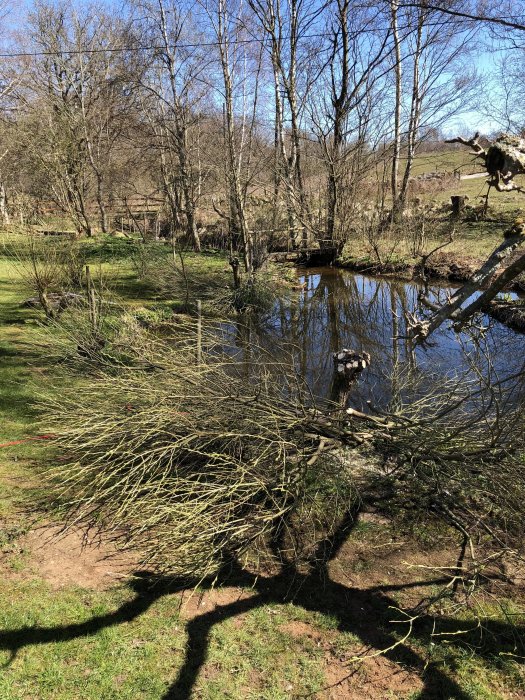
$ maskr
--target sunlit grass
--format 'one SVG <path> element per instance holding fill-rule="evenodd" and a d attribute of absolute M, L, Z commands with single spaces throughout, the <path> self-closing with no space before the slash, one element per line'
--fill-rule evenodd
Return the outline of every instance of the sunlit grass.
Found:
<path fill-rule="evenodd" d="M 155 595 L 139 614 L 117 622 L 116 610 L 134 600 L 136 593 L 126 584 L 107 591 L 92 591 L 71 587 L 55 591 L 24 567 L 24 560 L 9 558 L 10 537 L 22 533 L 28 519 L 24 512 L 33 487 L 31 465 L 39 460 L 45 445 L 36 441 L 0 449 L 0 550 L 7 553 L 2 565 L 6 574 L 17 573 L 17 577 L 1 576 L 0 585 L 0 696 L 4 700 L 75 700 L 80 697 L 87 700 L 160 700 L 175 679 L 185 659 L 188 622 L 178 594 Z M 292 603 L 264 605 L 237 618 L 222 619 L 211 629 L 209 652 L 194 689 L 194 697 L 204 700 L 286 700 L 295 696 L 318 696 L 327 683 L 323 669 L 323 659 L 350 657 L 363 647 L 357 635 L 339 630 L 336 616 L 308 611 Z M 36 414 L 33 405 L 35 390 L 51 376 L 52 368 L 39 349 L 39 324 L 43 320 L 38 311 L 19 307 L 27 292 L 8 259 L 0 258 L 0 444 L 34 435 Z M 475 646 L 459 640 L 428 643 L 412 640 L 412 647 L 432 664 L 444 669 L 475 699 L 494 700 L 524 696 L 525 688 L 522 668 L 497 642 L 481 656 Z M 128 255 L 99 253 L 94 249 L 92 269 L 103 269 L 121 303 L 148 308 L 173 301 L 153 299 L 137 279 Z M 482 254 L 500 235 L 482 227 L 463 229 L 456 250 Z M 187 257 L 193 274 L 208 273 L 228 277 L 224 255 Z M 519 622 L 519 606 L 487 606 L 481 612 L 506 625 L 510 611 L 515 622 Z M 319 645 L 309 636 L 292 636 L 285 628 L 292 621 L 308 624 L 323 641 Z M 377 535 L 377 526 L 358 527 L 352 535 L 361 547 Z M 92 621 L 91 626 L 75 637 L 75 626 Z M 19 648 L 14 658 L 6 647 L 9 638 Z M 379 614 L 372 624 L 389 625 Z M 409 691 L 398 698 L 418 697 Z M 366 664 L 359 673 L 367 677 Z"/>

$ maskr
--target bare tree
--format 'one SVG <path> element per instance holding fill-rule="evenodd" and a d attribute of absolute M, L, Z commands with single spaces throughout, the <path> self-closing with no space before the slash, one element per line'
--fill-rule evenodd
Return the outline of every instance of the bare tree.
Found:
<path fill-rule="evenodd" d="M 98 219 L 99 229 L 106 233 L 109 229 L 107 208 L 116 191 L 117 182 L 122 175 L 123 144 L 128 140 L 135 96 L 131 90 L 130 75 L 137 76 L 138 68 L 132 52 L 127 50 L 129 37 L 126 23 L 114 15 L 109 16 L 88 5 L 76 13 L 66 4 L 48 4 L 41 2 L 29 18 L 28 48 L 31 54 L 19 67 L 20 75 L 16 97 L 18 137 L 25 147 L 21 159 L 39 197 L 50 198 L 73 222 L 78 232 L 93 235 L 93 219 Z"/>
<path fill-rule="evenodd" d="M 155 48 L 150 57 L 146 56 L 147 67 L 140 86 L 149 96 L 143 104 L 155 141 L 155 149 L 160 159 L 163 184 L 170 208 L 174 225 L 184 229 L 195 250 L 200 251 L 200 242 L 197 226 L 197 204 L 200 190 L 199 186 L 198 149 L 196 136 L 198 132 L 199 107 L 206 89 L 202 78 L 211 63 L 203 51 L 194 46 L 186 47 L 199 33 L 198 25 L 192 20 L 190 8 L 170 0 L 153 0 L 146 2 L 140 0 L 136 4 L 139 13 L 141 32 Z"/>
<path fill-rule="evenodd" d="M 305 38 L 322 15 L 325 6 L 309 7 L 300 0 L 250 0 L 249 4 L 268 43 L 272 69 L 275 111 L 275 192 L 282 181 L 284 185 L 287 216 L 290 242 L 295 248 L 298 223 L 301 229 L 302 246 L 307 245 L 311 223 L 304 176 L 301 119 L 309 92 L 313 86 L 313 81 L 306 78 L 305 63 L 309 61 L 309 54 Z M 304 75 L 301 81 L 298 76 L 301 71 Z M 289 129 L 285 126 L 288 121 Z"/>
<path fill-rule="evenodd" d="M 243 152 L 246 118 L 245 108 L 240 121 L 240 137 L 237 132 L 237 122 L 235 116 L 235 91 L 237 78 L 242 85 L 245 76 L 247 57 L 243 44 L 239 41 L 240 37 L 241 25 L 235 13 L 235 7 L 224 0 L 217 0 L 213 7 L 209 5 L 205 8 L 218 49 L 221 80 L 220 92 L 223 102 L 223 115 L 224 139 L 226 154 L 226 175 L 228 187 L 229 213 L 226 217 L 229 221 L 230 235 L 232 239 L 238 235 L 242 245 L 244 265 L 248 278 L 252 278 L 256 267 L 254 238 L 248 223 L 245 204 L 246 190 L 242 183 Z M 243 108 L 245 103 L 242 99 Z"/>
<path fill-rule="evenodd" d="M 399 167 L 401 148 L 401 118 L 402 96 L 402 78 L 403 74 L 401 52 L 401 42 L 398 21 L 398 4 L 397 0 L 390 0 L 391 23 L 395 55 L 394 74 L 395 72 L 395 95 L 394 118 L 394 130 L 391 181 L 392 199 L 395 204 L 398 201 Z"/>
<path fill-rule="evenodd" d="M 389 28 L 378 21 L 382 14 L 375 9 L 362 8 L 349 0 L 335 0 L 329 30 L 328 59 L 323 67 L 323 89 L 316 100 L 312 101 L 311 114 L 314 131 L 322 145 L 327 173 L 326 221 L 325 238 L 334 242 L 338 237 L 337 229 L 340 224 L 339 209 L 344 196 L 343 185 L 350 157 L 359 152 L 369 137 L 370 111 L 373 104 L 374 87 L 387 70 L 383 65 L 386 59 L 389 42 Z"/>
<path fill-rule="evenodd" d="M 140 74 L 141 66 L 125 48 L 130 36 L 125 23 L 103 14 L 91 12 L 84 23 L 75 18 L 78 52 L 75 57 L 79 80 L 74 86 L 80 108 L 85 146 L 88 160 L 95 178 L 95 197 L 99 214 L 100 228 L 104 234 L 109 230 L 107 208 L 113 163 L 129 130 L 130 114 L 134 108 L 135 95 L 132 89 L 132 81 Z"/>
<path fill-rule="evenodd" d="M 437 128 L 453 115 L 465 110 L 476 95 L 475 82 L 471 70 L 465 65 L 463 60 L 470 50 L 473 28 L 468 26 L 459 18 L 434 12 L 424 2 L 411 6 L 392 0 L 390 5 L 391 21 L 395 51 L 394 135 L 391 184 L 393 219 L 403 217 L 415 155 L 429 128 Z M 403 144 L 405 153 L 403 172 L 399 183 L 400 148 Z"/>
<path fill-rule="evenodd" d="M 93 230 L 92 223 L 88 208 L 88 200 L 91 187 L 89 161 L 79 96 L 83 91 L 82 79 L 78 71 L 76 52 L 78 48 L 77 32 L 81 25 L 71 21 L 70 9 L 64 4 L 55 6 L 41 3 L 30 17 L 32 46 L 41 54 L 33 58 L 25 82 L 24 102 L 28 116 L 25 134 L 27 147 L 31 150 L 33 162 L 47 174 L 52 197 L 60 208 L 71 217 L 78 231 L 91 237 Z"/>
<path fill-rule="evenodd" d="M 3 127 L 0 137 L 0 222 L 4 224 L 10 224 L 10 218 L 8 208 L 8 198 L 6 178 L 8 167 L 9 154 L 12 149 L 12 133 L 10 133 L 10 127 L 12 123 L 12 118 L 11 114 L 14 94 L 20 81 L 20 75 L 15 72 L 9 64 L 5 64 L 0 73 L 0 117 Z M 9 3 L 4 0 L 0 4 L 0 21 L 4 26 L 10 14 L 11 7 Z"/>

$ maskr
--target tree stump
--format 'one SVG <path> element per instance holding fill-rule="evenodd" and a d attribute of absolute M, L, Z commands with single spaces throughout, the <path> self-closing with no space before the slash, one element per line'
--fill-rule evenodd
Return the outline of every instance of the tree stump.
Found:
<path fill-rule="evenodd" d="M 460 195 L 451 195 L 452 215 L 455 218 L 459 218 L 463 212 L 465 208 L 466 196 Z"/>
<path fill-rule="evenodd" d="M 231 266 L 233 275 L 234 285 L 234 289 L 239 289 L 241 285 L 241 279 L 240 275 L 239 268 L 240 263 L 237 257 L 232 256 L 229 260 L 229 265 Z"/>
<path fill-rule="evenodd" d="M 335 403 L 339 403 L 344 410 L 346 406 L 350 389 L 360 373 L 370 365 L 371 358 L 368 352 L 358 352 L 344 348 L 333 354 L 334 366 L 334 378 L 331 391 L 332 399 Z"/>

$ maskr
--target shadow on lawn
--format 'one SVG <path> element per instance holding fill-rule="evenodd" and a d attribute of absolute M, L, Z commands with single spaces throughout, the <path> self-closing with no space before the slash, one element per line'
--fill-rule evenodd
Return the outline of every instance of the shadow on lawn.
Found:
<path fill-rule="evenodd" d="M 387 592 L 419 586 L 444 584 L 450 579 L 438 579 L 360 589 L 345 586 L 332 580 L 328 572 L 328 562 L 336 556 L 351 528 L 347 522 L 331 541 L 322 541 L 317 548 L 316 564 L 307 575 L 299 572 L 292 564 L 285 561 L 278 575 L 263 577 L 253 575 L 235 564 L 223 573 L 219 582 L 215 579 L 199 584 L 205 588 L 222 585 L 249 587 L 255 592 L 253 596 L 222 605 L 189 621 L 186 628 L 188 636 L 184 663 L 176 680 L 166 692 L 162 700 L 190 700 L 199 674 L 207 658 L 210 633 L 214 626 L 228 619 L 265 605 L 291 602 L 308 610 L 330 615 L 338 619 L 338 630 L 356 635 L 371 652 L 383 650 L 386 658 L 411 669 L 422 677 L 424 685 L 417 700 L 475 700 L 474 696 L 464 690 L 442 670 L 404 643 L 400 644 L 393 632 L 386 629 L 389 620 L 399 619 L 398 603 Z M 26 646 L 66 641 L 95 634 L 102 629 L 131 621 L 144 613 L 162 596 L 188 588 L 188 582 L 153 577 L 148 572 L 138 572 L 130 585 L 137 595 L 114 612 L 94 617 L 83 623 L 52 627 L 24 628 L 0 631 L 0 649 L 10 652 L 12 661 L 20 649 Z M 523 656 L 525 628 L 483 619 L 477 633 L 484 632 L 484 645 L 479 644 L 480 638 L 474 639 L 471 632 L 450 638 L 457 643 L 466 642 L 472 644 L 471 651 L 488 661 L 499 652 L 514 651 Z M 436 619 L 425 614 L 415 624 L 411 638 L 421 644 L 429 644 Z M 440 632 L 452 634 L 468 630 L 468 624 L 452 618 L 438 617 Z"/>

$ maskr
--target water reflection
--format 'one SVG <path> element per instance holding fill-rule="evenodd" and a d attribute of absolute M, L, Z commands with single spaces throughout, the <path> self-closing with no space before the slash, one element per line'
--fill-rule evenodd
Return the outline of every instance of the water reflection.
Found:
<path fill-rule="evenodd" d="M 417 348 L 413 354 L 407 339 L 406 314 L 416 310 L 418 286 L 412 282 L 370 277 L 332 268 L 318 268 L 300 272 L 299 280 L 304 289 L 278 301 L 271 315 L 264 320 L 244 319 L 229 329 L 230 340 L 240 353 L 245 372 L 249 372 L 252 359 L 250 355 L 257 346 L 279 353 L 291 352 L 297 372 L 307 383 L 315 396 L 329 398 L 332 390 L 333 370 L 332 354 L 343 347 L 369 352 L 372 358 L 371 367 L 365 371 L 351 392 L 350 402 L 361 410 L 369 399 L 377 406 L 384 406 L 390 402 L 410 399 L 405 392 L 416 391 L 413 384 L 408 389 L 405 380 L 410 367 L 418 376 L 417 391 L 422 393 L 446 378 L 456 377 L 464 382 L 481 377 L 499 380 L 520 370 L 524 363 L 525 337 L 486 317 L 482 320 L 487 329 L 483 334 L 456 333 L 444 327 L 433 334 L 430 348 Z M 452 290 L 437 287 L 431 291 L 435 298 Z"/>

